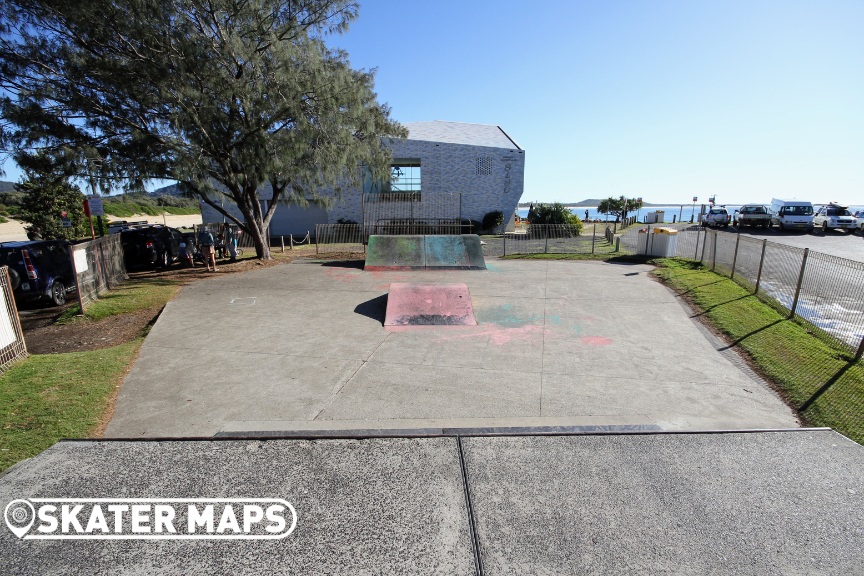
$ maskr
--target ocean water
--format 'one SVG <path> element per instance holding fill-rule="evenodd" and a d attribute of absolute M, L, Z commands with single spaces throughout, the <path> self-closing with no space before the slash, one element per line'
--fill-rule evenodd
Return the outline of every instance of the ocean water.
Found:
<path fill-rule="evenodd" d="M 693 204 L 684 205 L 653 206 L 635 211 L 627 215 L 631 216 L 636 215 L 639 222 L 644 221 L 645 214 L 649 212 L 664 211 L 664 222 L 672 222 L 674 216 L 676 222 L 683 220 L 689 222 L 692 214 L 695 222 L 698 218 L 702 205 L 697 204 L 694 211 Z M 610 221 L 614 221 L 614 216 L 603 214 L 598 212 L 596 207 L 575 207 L 570 208 L 571 212 L 584 221 L 586 210 L 588 213 L 588 220 Z M 739 209 L 742 205 L 734 205 L 728 204 L 724 205 L 729 213 L 733 214 L 735 210 Z M 864 211 L 864 205 L 849 206 L 849 212 Z M 522 217 L 527 217 L 528 208 L 520 208 L 515 212 Z"/>

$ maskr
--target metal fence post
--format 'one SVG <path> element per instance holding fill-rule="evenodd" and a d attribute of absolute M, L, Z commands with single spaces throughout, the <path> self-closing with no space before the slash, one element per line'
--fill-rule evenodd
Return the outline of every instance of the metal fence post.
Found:
<path fill-rule="evenodd" d="M 767 243 L 767 239 L 763 239 L 760 261 L 757 276 L 755 289 L 753 294 L 758 294 L 759 286 L 761 281 L 761 277 L 766 250 Z"/>
<path fill-rule="evenodd" d="M 735 251 L 733 257 L 732 269 L 731 270 L 730 279 L 734 279 L 734 277 L 736 266 L 739 246 L 740 240 L 740 232 L 736 236 L 736 240 Z"/>
<path fill-rule="evenodd" d="M 798 280 L 797 284 L 794 298 L 789 317 L 790 319 L 794 318 L 795 313 L 797 305 L 799 299 L 800 291 L 803 280 L 806 264 L 809 252 L 809 248 L 805 248 L 803 256 Z"/>
<path fill-rule="evenodd" d="M 855 358 L 856 361 L 861 360 L 862 356 L 863 354 L 864 356 L 864 337 L 862 337 L 862 339 L 856 353 Z"/>
<path fill-rule="evenodd" d="M 698 260 L 699 252 L 699 230 L 697 229 L 696 243 L 694 256 L 694 260 Z"/>
<path fill-rule="evenodd" d="M 706 227 L 704 230 L 703 243 L 701 255 L 699 261 L 704 264 L 705 256 L 705 252 L 707 244 L 707 238 L 708 230 Z"/>
<path fill-rule="evenodd" d="M 717 242 L 717 233 L 715 232 L 712 237 L 713 241 L 712 254 L 712 260 L 711 271 L 715 271 L 716 264 Z"/>
<path fill-rule="evenodd" d="M 544 237 L 545 241 L 544 248 L 544 254 L 549 252 L 548 251 L 548 230 L 546 226 L 545 225 L 543 229 L 544 233 Z"/>
<path fill-rule="evenodd" d="M 592 248 L 591 252 L 593 255 L 595 251 L 596 231 L 596 223 L 595 223 L 593 228 L 592 239 Z"/>

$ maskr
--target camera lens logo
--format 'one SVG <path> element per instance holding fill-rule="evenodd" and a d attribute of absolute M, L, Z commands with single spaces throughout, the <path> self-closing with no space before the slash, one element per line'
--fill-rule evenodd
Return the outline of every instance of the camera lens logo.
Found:
<path fill-rule="evenodd" d="M 4 516 L 7 526 L 18 538 L 22 538 L 29 530 L 32 526 L 36 518 L 35 510 L 30 502 L 21 499 L 12 501 L 5 507 Z"/>

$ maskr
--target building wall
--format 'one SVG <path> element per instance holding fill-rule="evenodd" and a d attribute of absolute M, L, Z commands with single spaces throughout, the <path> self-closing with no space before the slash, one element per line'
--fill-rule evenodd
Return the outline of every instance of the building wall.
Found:
<path fill-rule="evenodd" d="M 461 218 L 480 221 L 489 212 L 498 210 L 503 212 L 505 224 L 514 212 L 524 189 L 525 152 L 516 148 L 511 149 L 412 140 L 394 141 L 391 145 L 394 159 L 421 159 L 421 190 L 424 198 L 443 193 L 461 193 Z M 340 198 L 330 210 L 313 209 L 305 210 L 292 206 L 279 206 L 271 226 L 271 235 L 303 235 L 317 223 L 336 223 L 341 219 L 359 223 L 363 222 L 362 203 L 362 190 L 358 188 L 344 189 Z M 203 222 L 222 222 L 222 216 L 205 205 L 202 209 Z M 282 211 L 291 211 L 290 218 L 287 213 L 280 217 Z"/>

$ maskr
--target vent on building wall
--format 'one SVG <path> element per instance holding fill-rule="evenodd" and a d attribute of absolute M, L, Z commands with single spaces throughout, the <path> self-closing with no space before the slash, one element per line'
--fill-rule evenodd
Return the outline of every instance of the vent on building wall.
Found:
<path fill-rule="evenodd" d="M 492 174 L 492 166 L 493 162 L 492 157 L 488 156 L 478 157 L 476 165 L 477 175 L 483 176 Z"/>

